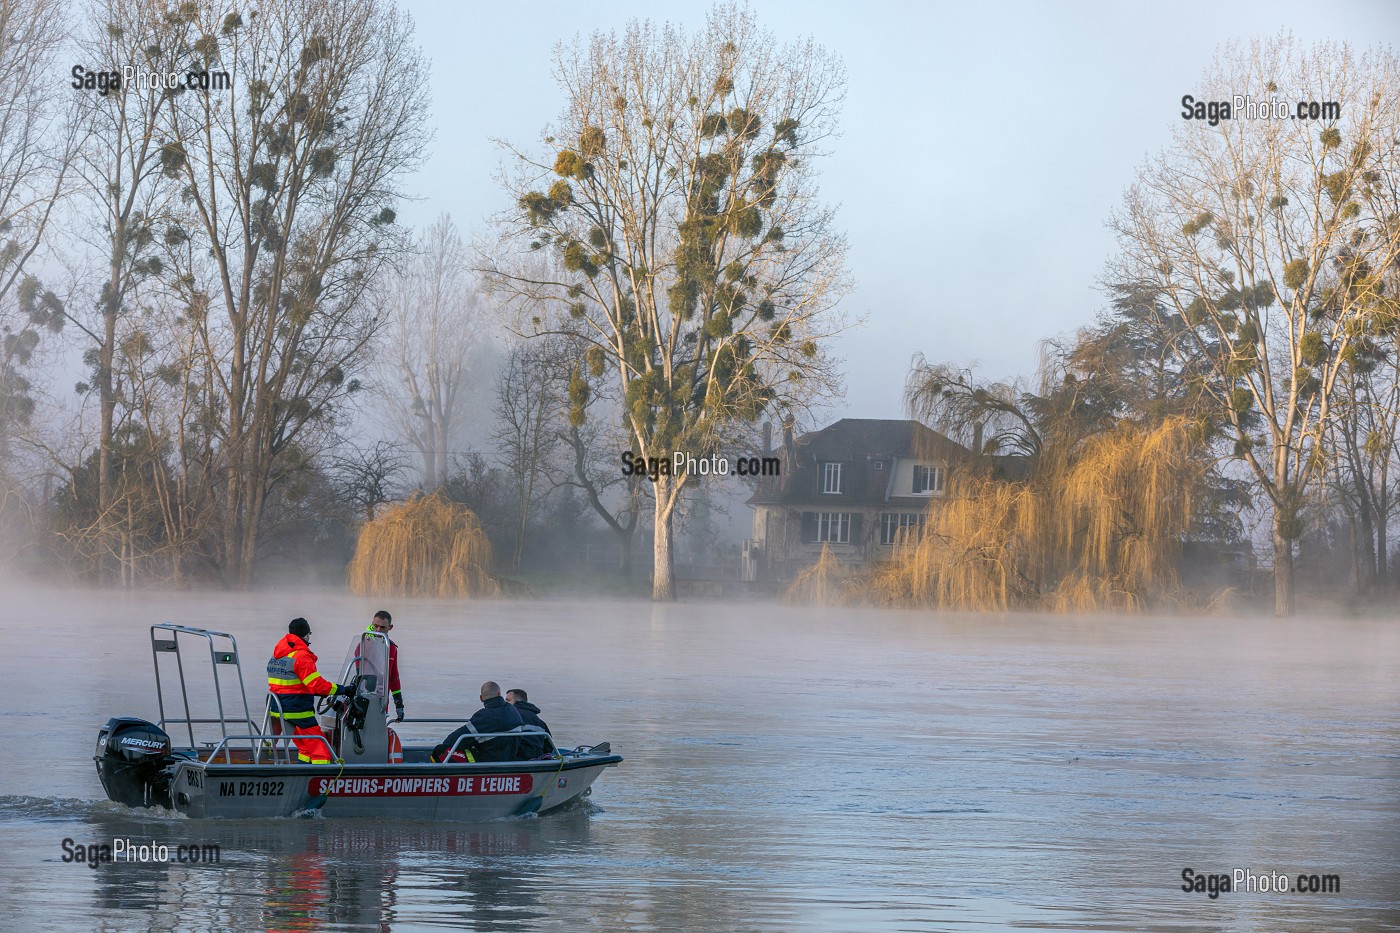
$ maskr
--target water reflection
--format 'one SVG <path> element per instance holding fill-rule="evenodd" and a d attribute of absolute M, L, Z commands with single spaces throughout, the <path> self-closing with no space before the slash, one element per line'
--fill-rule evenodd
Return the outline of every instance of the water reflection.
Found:
<path fill-rule="evenodd" d="M 67 875 L 70 882 L 92 882 L 91 902 L 82 912 L 100 917 L 100 929 L 161 931 L 192 928 L 288 931 L 292 933 L 354 929 L 404 930 L 429 923 L 482 931 L 535 926 L 559 910 L 548 896 L 551 881 L 546 861 L 563 853 L 587 851 L 590 844 L 590 807 L 583 803 L 547 817 L 483 824 L 385 823 L 321 819 L 252 821 L 194 821 L 114 813 L 99 805 L 88 819 L 62 830 L 75 839 L 108 840 L 119 837 L 137 843 L 218 845 L 220 861 L 209 865 L 118 863 Z"/>

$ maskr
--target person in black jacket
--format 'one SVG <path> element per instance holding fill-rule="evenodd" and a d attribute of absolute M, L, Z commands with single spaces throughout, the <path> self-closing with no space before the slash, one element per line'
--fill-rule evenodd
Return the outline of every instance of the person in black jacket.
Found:
<path fill-rule="evenodd" d="M 537 706 L 529 702 L 527 692 L 522 689 L 511 689 L 506 692 L 506 699 L 519 713 L 525 726 L 537 726 L 547 734 L 551 731 L 539 715 L 540 711 Z M 538 757 L 551 750 L 552 743 L 542 735 L 526 733 L 520 740 L 520 755 L 526 759 Z"/>
<path fill-rule="evenodd" d="M 468 724 L 456 730 L 432 750 L 432 761 L 442 761 L 459 737 L 470 734 L 483 734 L 508 732 L 523 724 L 519 712 L 503 699 L 499 685 L 490 680 L 482 685 L 480 695 L 484 707 L 473 714 Z M 502 737 L 483 741 L 468 738 L 463 740 L 452 760 L 481 761 L 512 761 L 520 759 L 519 739 L 514 737 Z"/>

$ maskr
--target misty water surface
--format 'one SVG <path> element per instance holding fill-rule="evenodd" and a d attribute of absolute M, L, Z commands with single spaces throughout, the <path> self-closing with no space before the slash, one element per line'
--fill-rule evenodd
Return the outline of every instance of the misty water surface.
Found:
<path fill-rule="evenodd" d="M 378 604 L 333 593 L 101 595 L 9 587 L 3 614 L 13 683 L 0 729 L 0 867 L 10 894 L 0 905 L 0 928 L 137 930 L 692 929 L 954 930 L 971 928 L 1265 930 L 1400 929 L 1399 624 L 1372 620 L 1194 620 L 973 616 L 716 603 L 515 602 L 466 605 L 392 600 L 409 715 L 468 715 L 482 679 L 526 687 L 563 745 L 610 740 L 627 761 L 601 778 L 591 799 L 557 814 L 482 825 L 320 820 L 202 822 L 138 813 L 105 802 L 90 759 L 98 727 L 112 714 L 157 718 L 146 624 L 164 620 L 227 630 L 238 636 L 252 701 L 261 702 L 264 659 L 295 614 L 312 620 L 313 646 L 333 668 Z M 60 841 L 106 842 L 117 836 L 139 842 L 221 844 L 220 865 L 65 865 Z M 1339 873 L 1341 895 L 1190 894 L 1180 890 L 1185 866 L 1204 872 Z"/>

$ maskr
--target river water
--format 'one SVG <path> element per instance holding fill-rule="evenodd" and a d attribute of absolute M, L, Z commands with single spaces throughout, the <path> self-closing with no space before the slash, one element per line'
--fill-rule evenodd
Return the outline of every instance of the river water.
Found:
<path fill-rule="evenodd" d="M 0 903 L 0 930 L 963 930 L 1371 930 L 1400 928 L 1400 623 L 1394 620 L 1082 618 L 805 609 L 767 603 L 391 602 L 410 716 L 466 716 L 484 679 L 527 688 L 563 745 L 608 741 L 627 760 L 601 777 L 591 798 L 554 813 L 482 825 L 307 819 L 219 822 L 156 816 L 106 803 L 90 759 L 98 727 L 112 714 L 157 719 L 147 623 L 170 620 L 235 633 L 256 703 L 264 657 L 296 614 L 312 620 L 314 647 L 333 669 L 378 604 L 333 593 L 101 595 L 10 587 L 0 613 L 8 642 L 8 714 L 0 719 L 0 872 L 10 893 Z M 63 839 L 95 845 L 119 838 L 138 844 L 219 844 L 215 865 L 64 863 Z M 1340 894 L 1183 892 L 1185 867 L 1199 873 L 1339 875 Z"/>

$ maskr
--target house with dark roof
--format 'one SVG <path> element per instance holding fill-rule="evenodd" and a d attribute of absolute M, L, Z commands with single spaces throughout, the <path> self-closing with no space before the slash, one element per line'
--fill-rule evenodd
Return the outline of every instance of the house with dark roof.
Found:
<path fill-rule="evenodd" d="M 865 563 L 887 559 L 907 529 L 921 527 L 930 504 L 947 493 L 949 472 L 974 455 L 966 447 L 914 420 L 847 419 L 794 439 L 789 428 L 784 431 L 778 476 L 763 478 L 748 503 L 754 510 L 753 537 L 744 544 L 742 571 L 745 580 L 786 580 L 816 561 L 825 545 L 844 563 Z"/>

